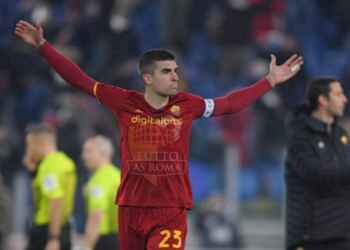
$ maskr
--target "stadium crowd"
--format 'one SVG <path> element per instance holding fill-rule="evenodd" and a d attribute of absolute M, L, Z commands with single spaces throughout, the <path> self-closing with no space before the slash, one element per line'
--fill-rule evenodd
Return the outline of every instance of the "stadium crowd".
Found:
<path fill-rule="evenodd" d="M 9 192 L 13 191 L 15 175 L 25 171 L 22 162 L 24 147 L 25 129 L 29 124 L 42 121 L 57 128 L 60 148 L 77 162 L 79 188 L 88 178 L 81 157 L 82 144 L 87 138 L 96 134 L 102 134 L 118 142 L 118 135 L 114 128 L 116 123 L 102 106 L 93 99 L 73 89 L 49 69 L 33 50 L 17 40 L 13 34 L 14 24 L 20 19 L 41 23 L 45 28 L 47 38 L 61 51 L 97 79 L 125 88 L 141 90 L 143 86 L 136 69 L 137 57 L 143 52 L 151 48 L 166 47 L 175 52 L 180 60 L 182 89 L 207 97 L 217 96 L 256 80 L 266 73 L 270 54 L 274 53 L 282 62 L 295 52 L 302 54 L 305 62 L 304 70 L 288 84 L 278 88 L 264 96 L 255 106 L 237 115 L 204 122 L 196 122 L 192 133 L 191 158 L 194 168 L 192 174 L 196 199 L 199 205 L 213 191 L 220 192 L 225 147 L 231 143 L 238 148 L 243 179 L 240 196 L 242 200 L 254 199 L 261 194 L 281 202 L 283 196 L 282 169 L 285 142 L 284 120 L 288 109 L 302 103 L 306 81 L 317 75 L 331 75 L 346 83 L 350 78 L 350 45 L 349 18 L 350 2 L 345 0 L 329 1 L 305 0 L 182 0 L 172 1 L 150 0 L 23 0 L 19 1 L 0 1 L 0 134 L 0 173 Z M 217 177 L 209 187 L 196 190 L 196 175 L 208 168 L 208 173 L 215 173 Z M 83 206 L 81 196 L 77 195 L 76 211 Z M 251 190 L 249 184 L 261 183 Z M 82 219 L 81 215 L 77 215 L 78 224 Z M 345 84 L 345 92 L 348 93 L 349 86 Z M 118 153 L 113 160 L 118 163 Z M 0 202 L 9 198 L 7 194 Z"/>

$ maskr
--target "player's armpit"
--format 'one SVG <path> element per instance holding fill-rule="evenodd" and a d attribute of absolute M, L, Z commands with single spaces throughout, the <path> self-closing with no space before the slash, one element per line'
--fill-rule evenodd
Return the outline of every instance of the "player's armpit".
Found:
<path fill-rule="evenodd" d="M 96 98 L 96 99 L 109 108 L 114 111 L 117 112 L 121 109 L 125 101 L 128 96 L 128 90 L 114 86 L 110 84 L 107 84 L 99 82 L 94 82 L 92 85 L 92 93 Z"/>

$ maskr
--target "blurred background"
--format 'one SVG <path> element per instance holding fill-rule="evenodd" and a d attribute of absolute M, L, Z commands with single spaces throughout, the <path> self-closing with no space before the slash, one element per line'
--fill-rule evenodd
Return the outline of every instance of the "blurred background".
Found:
<path fill-rule="evenodd" d="M 302 103 L 306 84 L 310 78 L 323 75 L 332 76 L 342 80 L 347 94 L 349 90 L 350 66 L 350 0 L 317 1 L 313 0 L 99 0 L 0 0 L 0 232 L 1 238 L 9 243 L 5 250 L 23 250 L 31 214 L 30 179 L 22 164 L 24 145 L 24 129 L 30 123 L 45 122 L 58 128 L 60 149 L 68 153 L 77 163 L 79 175 L 79 186 L 76 197 L 74 224 L 77 232 L 82 233 L 85 216 L 81 188 L 89 176 L 81 162 L 81 145 L 86 138 L 97 133 L 107 135 L 117 143 L 119 136 L 112 114 L 94 99 L 69 86 L 48 67 L 35 51 L 16 39 L 13 34 L 15 23 L 20 19 L 41 23 L 44 27 L 46 38 L 67 56 L 77 63 L 95 79 L 122 87 L 142 91 L 143 85 L 136 71 L 138 56 L 147 49 L 165 47 L 175 52 L 182 70 L 181 89 L 209 98 L 222 95 L 231 90 L 246 86 L 264 76 L 268 69 L 270 53 L 275 53 L 280 63 L 294 53 L 303 55 L 305 63 L 302 71 L 294 79 L 270 92 L 248 109 L 238 114 L 217 119 L 203 120 L 194 122 L 191 145 L 190 169 L 195 201 L 195 206 L 189 217 L 190 230 L 187 245 L 187 250 L 224 249 L 278 250 L 284 247 L 284 229 L 283 206 L 284 197 L 283 164 L 286 143 L 284 121 L 290 109 Z M 344 127 L 349 127 L 348 112 L 343 121 Z M 118 154 L 114 163 L 119 164 Z"/>

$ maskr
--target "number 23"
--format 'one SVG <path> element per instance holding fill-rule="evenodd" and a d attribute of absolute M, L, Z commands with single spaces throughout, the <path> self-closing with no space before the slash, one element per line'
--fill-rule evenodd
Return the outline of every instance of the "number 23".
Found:
<path fill-rule="evenodd" d="M 159 244 L 159 248 L 170 248 L 170 244 L 168 242 L 170 238 L 173 238 L 177 242 L 171 245 L 174 248 L 181 248 L 182 246 L 182 232 L 179 230 L 172 230 L 174 231 L 166 230 L 162 230 L 160 233 L 161 236 L 164 236 Z"/>

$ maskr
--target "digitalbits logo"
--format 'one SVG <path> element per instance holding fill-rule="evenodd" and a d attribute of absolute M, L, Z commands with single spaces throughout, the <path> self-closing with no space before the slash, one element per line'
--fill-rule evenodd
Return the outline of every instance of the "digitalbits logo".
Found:
<path fill-rule="evenodd" d="M 139 114 L 131 117 L 131 123 L 128 129 L 128 141 L 129 151 L 131 154 L 131 160 L 128 162 L 130 174 L 137 175 L 142 175 L 154 185 L 157 185 L 157 176 L 181 174 L 183 173 L 183 166 L 184 162 L 183 157 L 179 152 L 174 152 L 172 148 L 174 144 L 180 139 L 180 134 L 182 126 L 182 120 L 169 116 L 157 117 L 143 116 Z"/>

